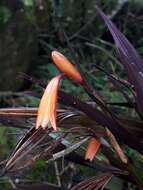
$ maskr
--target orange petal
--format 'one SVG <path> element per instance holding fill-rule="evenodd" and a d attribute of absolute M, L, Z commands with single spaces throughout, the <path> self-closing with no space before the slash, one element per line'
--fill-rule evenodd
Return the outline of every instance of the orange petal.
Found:
<path fill-rule="evenodd" d="M 55 77 L 48 83 L 48 84 L 42 97 L 40 103 L 38 110 L 38 114 L 36 124 L 36 129 L 40 127 L 44 128 L 45 129 L 47 127 L 53 127 L 56 131 L 56 109 L 58 94 L 59 84 L 61 79 L 63 75 L 59 75 Z"/>
<path fill-rule="evenodd" d="M 86 160 L 88 160 L 92 161 L 95 156 L 97 153 L 100 147 L 101 143 L 100 141 L 95 138 L 91 138 L 88 145 L 85 157 Z"/>
<path fill-rule="evenodd" d="M 59 69 L 60 70 L 66 74 L 67 76 L 80 83 L 84 82 L 83 81 L 82 77 L 80 73 L 74 66 L 64 55 L 57 51 L 53 51 L 52 53 L 52 57 L 53 61 Z"/>

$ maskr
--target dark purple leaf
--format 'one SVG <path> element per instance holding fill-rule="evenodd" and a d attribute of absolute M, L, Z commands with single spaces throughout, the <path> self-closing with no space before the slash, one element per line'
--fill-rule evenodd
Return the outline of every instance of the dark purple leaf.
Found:
<path fill-rule="evenodd" d="M 34 158 L 32 161 L 32 157 L 34 157 L 34 153 L 37 154 L 39 144 L 40 144 L 45 140 L 46 136 L 46 135 L 45 131 L 41 129 L 37 130 L 34 129 L 36 128 L 31 128 L 26 134 L 19 142 L 16 147 L 7 161 L 5 169 L 6 173 L 7 172 L 15 171 L 25 167 L 28 165 L 32 165 L 30 164 L 34 162 Z M 30 153 L 33 152 L 33 154 Z"/>
<path fill-rule="evenodd" d="M 83 102 L 76 97 L 70 95 L 62 91 L 61 90 L 59 94 L 60 96 L 60 102 L 66 105 L 69 105 L 83 112 L 88 116 L 99 124 L 110 129 L 113 134 L 114 134 L 116 138 L 118 138 L 126 144 L 133 148 L 137 150 L 141 153 L 143 153 L 143 146 L 140 142 L 139 139 L 134 136 L 132 136 L 130 132 L 129 132 L 121 125 L 106 114 L 103 113 L 97 109 L 92 106 L 88 104 Z M 94 129 L 95 126 L 93 126 L 93 130 Z"/>
<path fill-rule="evenodd" d="M 141 112 L 139 113 L 143 113 L 143 84 L 143 62 L 141 58 L 135 49 L 125 36 L 121 33 L 109 18 L 105 15 L 101 9 L 97 7 L 97 11 L 104 21 L 111 33 L 115 42 L 115 43 L 120 60 L 124 67 L 130 83 L 133 85 L 136 93 L 136 99 L 139 111 Z"/>

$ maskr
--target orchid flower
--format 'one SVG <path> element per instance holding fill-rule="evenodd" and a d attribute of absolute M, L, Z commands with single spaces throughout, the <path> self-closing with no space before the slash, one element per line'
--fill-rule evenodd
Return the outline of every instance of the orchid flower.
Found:
<path fill-rule="evenodd" d="M 39 129 L 37 128 L 42 127 L 44 129 L 48 127 L 53 127 L 54 131 L 55 130 L 57 129 L 56 124 L 56 107 L 58 95 L 59 84 L 61 79 L 63 76 L 64 75 L 59 75 L 51 79 L 51 80 L 48 84 L 42 97 L 40 103 L 38 110 L 38 114 L 36 124 L 36 129 Z"/>

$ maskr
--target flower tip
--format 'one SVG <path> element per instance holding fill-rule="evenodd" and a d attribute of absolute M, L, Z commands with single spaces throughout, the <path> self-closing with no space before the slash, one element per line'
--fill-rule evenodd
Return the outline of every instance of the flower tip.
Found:
<path fill-rule="evenodd" d="M 53 52 L 52 50 L 51 56 L 52 54 L 52 58 L 56 56 L 60 56 L 64 57 L 61 53 L 55 50 Z"/>
<path fill-rule="evenodd" d="M 54 128 L 56 127 L 53 127 L 54 131 L 57 131 L 57 126 L 56 128 Z"/>
<path fill-rule="evenodd" d="M 35 128 L 36 130 L 40 128 L 41 126 L 39 123 L 39 118 L 37 118 L 36 124 Z"/>
<path fill-rule="evenodd" d="M 37 130 L 39 127 L 37 124 L 35 128 Z"/>

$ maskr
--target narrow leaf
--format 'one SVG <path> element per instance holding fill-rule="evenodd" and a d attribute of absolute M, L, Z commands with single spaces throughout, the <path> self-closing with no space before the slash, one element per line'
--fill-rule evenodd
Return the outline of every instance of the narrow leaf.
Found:
<path fill-rule="evenodd" d="M 136 93 L 136 99 L 138 106 L 138 108 L 141 114 L 143 113 L 143 100 L 142 102 L 143 96 L 143 62 L 141 58 L 135 49 L 125 36 L 121 33 L 108 17 L 104 14 L 102 10 L 97 7 L 96 8 L 99 14 L 104 21 L 111 33 L 115 42 L 116 48 L 117 48 L 117 52 L 126 72 L 127 75 L 130 83 L 133 85 Z"/>

